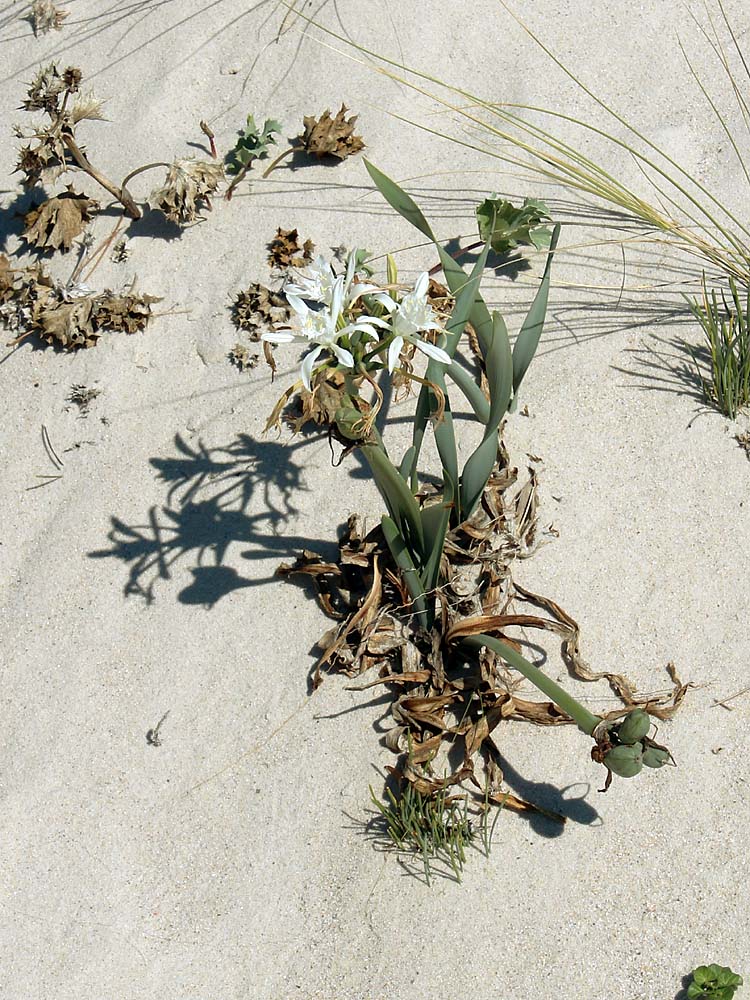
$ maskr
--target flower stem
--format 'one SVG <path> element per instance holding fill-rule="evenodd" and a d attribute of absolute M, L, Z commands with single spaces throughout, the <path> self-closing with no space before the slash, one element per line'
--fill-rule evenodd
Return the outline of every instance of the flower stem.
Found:
<path fill-rule="evenodd" d="M 157 162 L 150 163 L 137 168 L 129 173 L 122 182 L 122 188 L 126 190 L 128 182 L 139 174 L 158 167 L 164 167 L 168 169 L 172 165 L 162 161 L 155 161 Z"/>
<path fill-rule="evenodd" d="M 114 197 L 117 201 L 123 205 L 125 215 L 132 219 L 137 220 L 142 217 L 142 213 L 123 183 L 119 188 L 93 166 L 78 145 L 71 134 L 62 134 L 63 141 L 70 152 L 77 166 L 90 176 Z"/>
<path fill-rule="evenodd" d="M 281 162 L 295 151 L 297 147 L 292 145 L 275 158 L 264 172 L 262 175 L 262 179 L 266 179 L 270 174 Z"/>
<path fill-rule="evenodd" d="M 601 719 L 589 711 L 547 675 L 527 660 L 506 642 L 485 634 L 463 637 L 461 644 L 477 650 L 486 647 L 494 651 L 504 660 L 520 672 L 572 719 L 585 734 L 591 736 Z"/>

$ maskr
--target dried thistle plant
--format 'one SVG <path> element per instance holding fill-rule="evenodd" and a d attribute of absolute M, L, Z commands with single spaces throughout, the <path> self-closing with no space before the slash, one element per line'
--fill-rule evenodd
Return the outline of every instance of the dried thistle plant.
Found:
<path fill-rule="evenodd" d="M 53 30 L 61 30 L 64 20 L 69 16 L 69 12 L 59 7 L 51 0 L 32 0 L 29 18 L 32 25 L 35 37 Z"/>
<path fill-rule="evenodd" d="M 253 283 L 238 293 L 231 305 L 231 315 L 235 326 L 249 334 L 252 341 L 258 341 L 262 333 L 288 321 L 290 316 L 290 310 L 285 297 L 282 293 L 274 291 L 259 283 Z"/>
<path fill-rule="evenodd" d="M 150 200 L 153 207 L 163 212 L 170 221 L 183 225 L 193 221 L 203 206 L 211 207 L 210 198 L 224 177 L 222 164 L 186 158 L 167 163 L 161 161 L 144 165 L 132 171 L 117 185 L 93 165 L 76 135 L 76 128 L 84 121 L 103 120 L 102 103 L 91 93 L 81 94 L 82 71 L 75 67 L 68 67 L 61 71 L 54 62 L 40 69 L 29 85 L 22 110 L 42 113 L 48 119 L 27 133 L 19 126 L 14 127 L 15 135 L 27 143 L 20 148 L 16 170 L 22 174 L 24 186 L 29 189 L 41 181 L 53 180 L 69 170 L 76 169 L 86 173 L 123 206 L 124 214 L 134 220 L 141 218 L 142 210 L 128 190 L 128 183 L 139 174 L 158 167 L 167 167 L 167 175 L 164 184 L 152 192 Z M 71 217 L 71 207 L 65 205 L 66 219 Z M 56 212 L 60 206 L 56 205 L 47 211 Z M 50 241 L 40 245 L 53 246 Z"/>
<path fill-rule="evenodd" d="M 297 228 L 286 230 L 279 227 L 275 235 L 268 245 L 269 252 L 268 261 L 271 266 L 280 269 L 287 269 L 291 267 L 301 268 L 312 261 L 315 245 L 310 239 L 301 242 Z"/>
<path fill-rule="evenodd" d="M 119 293 L 109 290 L 99 293 L 74 288 L 70 289 L 56 284 L 41 265 L 13 269 L 6 257 L 0 256 L 0 322 L 17 335 L 9 346 L 14 346 L 33 334 L 46 342 L 69 351 L 95 346 L 102 334 L 108 331 L 132 333 L 145 329 L 152 315 L 151 305 L 160 300 L 156 297 L 137 293 L 133 287 Z"/>
<path fill-rule="evenodd" d="M 180 225 L 193 222 L 202 206 L 211 207 L 210 197 L 214 194 L 224 177 L 224 171 L 221 163 L 187 158 L 176 160 L 169 166 L 164 184 L 152 192 L 149 201 L 151 207 L 160 210 L 168 220 Z"/>
<path fill-rule="evenodd" d="M 319 158 L 332 157 L 342 160 L 364 149 L 365 145 L 361 136 L 355 134 L 355 126 L 358 119 L 356 115 L 346 118 L 347 108 L 343 103 L 340 109 L 333 117 L 328 109 L 317 118 L 313 116 L 305 116 L 303 120 L 304 129 L 298 138 L 307 153 Z"/>

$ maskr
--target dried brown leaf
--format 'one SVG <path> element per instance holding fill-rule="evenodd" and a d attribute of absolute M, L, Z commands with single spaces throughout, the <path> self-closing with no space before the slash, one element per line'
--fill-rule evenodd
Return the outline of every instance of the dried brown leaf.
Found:
<path fill-rule="evenodd" d="M 61 250 L 65 252 L 71 249 L 74 241 L 81 235 L 99 207 L 98 203 L 85 195 L 74 191 L 72 185 L 68 185 L 65 192 L 49 199 L 27 213 L 24 220 L 25 224 L 23 235 L 28 244 L 41 249 Z"/>
<path fill-rule="evenodd" d="M 35 37 L 53 30 L 61 30 L 64 20 L 69 16 L 69 12 L 60 8 L 51 0 L 32 0 L 31 6 L 30 17 Z"/>
<path fill-rule="evenodd" d="M 237 328 L 249 333 L 251 341 L 258 341 L 264 331 L 271 331 L 275 326 L 287 323 L 290 316 L 290 310 L 285 297 L 281 292 L 274 291 L 259 283 L 253 283 L 238 293 L 231 305 L 232 320 Z"/>
<path fill-rule="evenodd" d="M 342 160 L 365 148 L 364 140 L 354 132 L 358 116 L 346 117 L 347 107 L 343 104 L 334 118 L 328 109 L 317 118 L 313 116 L 305 116 L 303 121 L 304 129 L 299 139 L 307 153 L 319 157 L 333 157 Z"/>
<path fill-rule="evenodd" d="M 274 238 L 268 243 L 268 262 L 272 267 L 287 269 L 291 267 L 302 268 L 312 261 L 315 248 L 315 244 L 309 239 L 301 243 L 297 228 L 285 230 L 279 227 Z"/>
<path fill-rule="evenodd" d="M 211 209 L 210 197 L 214 194 L 224 177 L 223 165 L 218 161 L 201 161 L 191 158 L 177 159 L 169 166 L 163 186 L 154 190 L 151 194 L 149 200 L 151 207 L 164 213 L 167 219 L 179 225 L 184 225 L 194 221 L 199 213 L 204 207 Z"/>

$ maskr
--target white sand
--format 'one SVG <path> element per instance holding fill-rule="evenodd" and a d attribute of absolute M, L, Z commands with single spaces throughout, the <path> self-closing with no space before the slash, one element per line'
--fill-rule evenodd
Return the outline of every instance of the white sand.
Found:
<path fill-rule="evenodd" d="M 508 438 L 517 456 L 528 450 L 545 458 L 543 515 L 561 534 L 523 567 L 521 581 L 550 595 L 579 620 L 591 665 L 629 672 L 647 691 L 667 687 L 666 661 L 698 685 L 665 735 L 680 767 L 616 783 L 605 797 L 581 734 L 511 725 L 497 732 L 516 791 L 571 815 L 564 831 L 509 815 L 500 818 L 491 859 L 473 858 L 461 887 L 443 879 L 428 890 L 364 836 L 369 784 L 392 758 L 380 744 L 386 702 L 330 680 L 306 702 L 310 649 L 327 623 L 305 592 L 273 577 L 274 567 L 301 547 L 329 549 L 350 509 L 379 513 L 378 499 L 354 462 L 332 471 L 326 441 L 285 442 L 261 436 L 264 420 L 287 378 L 236 372 L 225 359 L 236 338 L 226 304 L 248 281 L 268 279 L 264 246 L 277 227 L 297 227 L 324 249 L 343 243 L 384 251 L 419 241 L 370 189 L 360 156 L 335 167 L 313 166 L 255 181 L 173 243 L 134 231 L 126 264 L 103 263 L 94 277 L 99 288 L 132 279 L 182 313 L 157 319 L 144 335 L 106 337 L 96 349 L 69 356 L 25 344 L 0 367 L 6 405 L 0 440 L 0 628 L 1 688 L 0 996 L 5 1000 L 288 1000 L 558 998 L 568 1000 L 671 1000 L 694 965 L 715 960 L 748 975 L 748 696 L 726 710 L 712 704 L 747 685 L 750 467 L 723 417 L 699 411 L 694 385 L 646 377 L 656 349 L 684 369 L 688 359 L 669 342 L 697 335 L 689 324 L 666 322 L 665 305 L 679 303 L 679 289 L 658 296 L 626 291 L 618 309 L 621 259 L 613 249 L 590 250 L 591 262 L 560 256 L 545 343 L 524 387 L 531 417 L 514 416 Z M 409 187 L 442 234 L 470 233 L 473 203 L 490 189 L 536 194 L 479 155 L 409 129 L 381 109 L 412 115 L 429 104 L 292 31 L 268 49 L 283 14 L 272 3 L 73 1 L 63 31 L 34 40 L 17 1 L 0 9 L 0 186 L 5 207 L 16 197 L 14 111 L 36 66 L 53 58 L 79 66 L 107 104 L 108 122 L 86 126 L 91 158 L 117 177 L 142 163 L 189 153 L 202 117 L 213 121 L 220 148 L 227 149 L 248 112 L 280 118 L 291 136 L 305 115 L 345 102 L 358 111 L 370 158 Z M 671 39 L 678 29 L 696 42 L 681 5 L 517 1 L 517 10 L 600 89 L 718 189 L 735 194 L 736 171 Z M 551 101 L 580 112 L 583 99 L 540 56 L 495 3 L 348 1 L 322 5 L 321 17 L 362 39 L 499 99 Z M 186 461 L 174 443 L 177 435 L 191 451 L 244 447 L 241 455 L 211 454 L 255 471 L 247 507 L 217 526 L 205 508 L 184 509 L 187 485 L 164 481 L 164 461 Z M 131 550 L 99 559 L 90 554 L 112 549 L 112 517 L 153 543 L 150 511 L 161 525 L 169 571 L 135 571 Z M 65 464 L 61 480 L 28 492 L 51 468 L 40 439 L 42 423 Z M 531 289 L 488 281 L 512 321 Z M 102 389 L 86 419 L 65 402 L 72 384 Z M 210 600 L 206 588 L 216 557 L 239 586 Z M 637 271 L 633 254 L 627 288 L 665 278 L 659 271 Z M 400 256 L 406 274 L 434 262 L 424 250 Z M 564 283 L 611 285 L 613 291 L 582 294 Z M 750 21 L 737 0 L 726 5 L 743 32 Z M 607 689 L 580 692 L 598 706 L 611 704 Z M 166 711 L 159 748 L 144 739 Z M 124 593 L 130 573 L 153 598 Z M 157 182 L 155 173 L 132 184 L 140 198 Z M 73 255 L 51 261 L 54 274 L 67 276 Z M 5 251 L 16 253 L 18 224 L 12 219 Z M 593 235 L 569 226 L 564 246 Z M 280 348 L 279 362 L 291 374 L 295 355 Z M 103 239 L 113 222 L 99 217 L 93 233 Z M 207 501 L 220 489 L 210 483 L 193 501 Z"/>

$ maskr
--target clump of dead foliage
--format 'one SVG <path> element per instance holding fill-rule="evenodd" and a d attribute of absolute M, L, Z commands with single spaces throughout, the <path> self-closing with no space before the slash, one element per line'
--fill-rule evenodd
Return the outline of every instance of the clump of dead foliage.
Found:
<path fill-rule="evenodd" d="M 522 687 L 523 681 L 496 653 L 486 647 L 472 660 L 458 644 L 462 638 L 487 632 L 521 651 L 517 629 L 549 632 L 560 641 L 563 661 L 572 677 L 585 682 L 606 680 L 622 706 L 602 712 L 602 720 L 618 720 L 640 706 L 656 719 L 672 718 L 687 690 L 670 663 L 667 668 L 672 682 L 669 692 L 641 695 L 627 677 L 607 671 L 594 672 L 581 656 L 579 626 L 553 599 L 527 590 L 512 578 L 516 563 L 531 556 L 543 540 L 556 532 L 540 528 L 538 518 L 538 460 L 530 460 L 524 477 L 513 467 L 503 446 L 476 512 L 447 534 L 442 561 L 438 619 L 430 631 L 418 628 L 404 576 L 394 560 L 379 526 L 367 531 L 360 516 L 351 514 L 335 561 L 326 560 L 311 551 L 303 551 L 295 561 L 278 568 L 283 577 L 303 576 L 314 579 L 322 609 L 337 622 L 319 640 L 322 651 L 311 680 L 318 687 L 326 673 L 341 673 L 351 678 L 375 674 L 376 678 L 351 688 L 359 691 L 381 687 L 389 692 L 391 726 L 384 741 L 398 760 L 389 770 L 401 783 L 424 796 L 438 795 L 453 785 L 472 789 L 477 804 L 484 798 L 518 812 L 537 811 L 563 822 L 563 818 L 504 789 L 498 736 L 504 724 L 516 720 L 543 726 L 571 725 L 574 721 L 552 702 L 528 696 Z M 310 420 L 326 427 L 340 405 L 343 388 L 335 372 L 319 383 L 314 393 L 301 392 L 286 421 L 296 430 Z M 435 492 L 425 487 L 416 498 L 423 510 L 436 501 Z"/>

